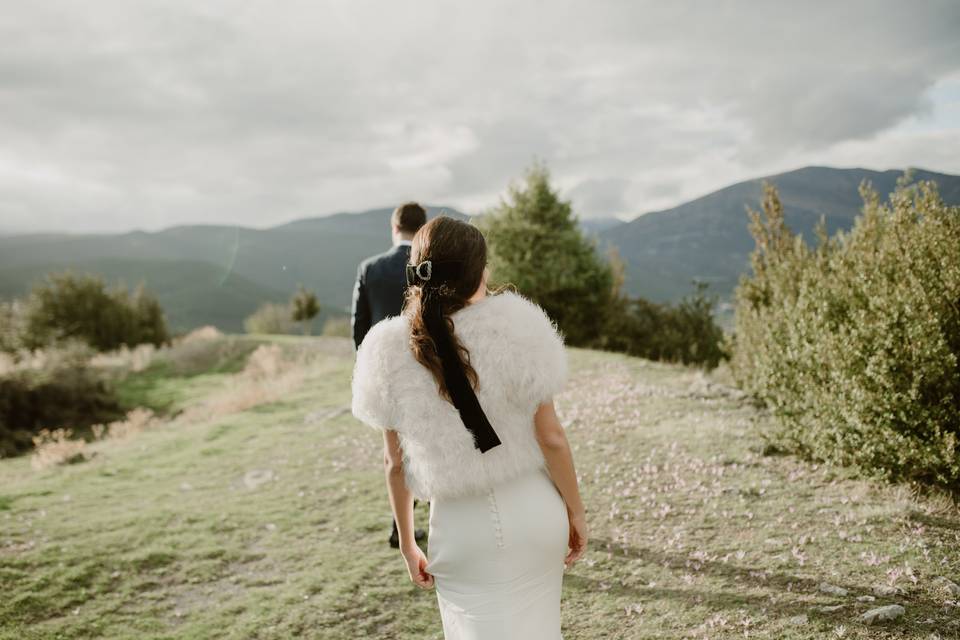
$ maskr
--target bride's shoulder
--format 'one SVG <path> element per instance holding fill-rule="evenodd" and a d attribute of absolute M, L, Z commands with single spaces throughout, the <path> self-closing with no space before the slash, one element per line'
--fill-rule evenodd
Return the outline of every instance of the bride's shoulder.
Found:
<path fill-rule="evenodd" d="M 567 375 L 568 365 L 563 333 L 540 305 L 519 293 L 505 291 L 495 295 L 488 301 L 492 303 L 487 309 L 486 317 L 491 318 L 487 328 L 492 326 L 494 330 L 485 332 L 492 340 L 488 350 L 502 353 L 502 361 L 510 363 L 510 374 L 515 380 L 517 388 L 529 395 L 534 405 L 552 398 L 564 388 Z"/>
<path fill-rule="evenodd" d="M 402 314 L 394 316 L 390 316 L 374 324 L 365 336 L 362 345 L 367 339 L 372 337 L 374 341 L 390 340 L 394 340 L 408 331 L 408 321 L 405 315 Z"/>
<path fill-rule="evenodd" d="M 357 351 L 358 359 L 365 358 L 371 358 L 383 362 L 395 359 L 402 354 L 408 343 L 409 327 L 406 317 L 401 315 L 386 318 L 373 325 L 364 337 Z"/>
<path fill-rule="evenodd" d="M 393 381 L 403 364 L 404 352 L 406 348 L 406 320 L 402 315 L 384 319 L 377 323 L 367 332 L 357 350 L 351 382 L 352 396 L 351 407 L 353 415 L 362 421 L 372 426 L 383 429 L 396 429 L 395 402 L 392 391 Z"/>
<path fill-rule="evenodd" d="M 542 337 L 555 337 L 562 342 L 563 338 L 562 333 L 556 325 L 540 305 L 519 293 L 507 290 L 491 296 L 487 316 L 498 323 L 509 327 L 515 335 L 521 338 Z"/>

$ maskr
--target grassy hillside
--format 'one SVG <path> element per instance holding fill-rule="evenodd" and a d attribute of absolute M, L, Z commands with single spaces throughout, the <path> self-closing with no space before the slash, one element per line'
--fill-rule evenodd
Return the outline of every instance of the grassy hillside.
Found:
<path fill-rule="evenodd" d="M 240 367 L 191 357 L 191 366 L 154 366 L 124 382 L 125 396 L 167 411 L 164 423 L 128 437 L 97 442 L 86 462 L 36 472 L 27 459 L 0 460 L 0 638 L 228 638 L 417 639 L 442 637 L 434 593 L 412 587 L 398 552 L 387 546 L 389 511 L 382 475 L 379 433 L 353 420 L 348 408 L 352 350 L 347 340 L 285 338 L 278 342 L 299 364 L 286 372 L 253 384 Z M 565 638 L 948 638 L 960 633 L 959 597 L 938 576 L 960 581 L 960 513 L 945 500 L 912 497 L 906 490 L 848 478 L 839 470 L 763 454 L 757 435 L 767 420 L 716 376 L 612 354 L 572 350 L 572 381 L 557 403 L 574 450 L 592 534 L 587 555 L 565 574 L 563 620 Z M 907 614 L 897 621 L 871 626 L 858 619 L 868 608 L 895 603 L 905 605 Z M 418 526 L 427 527 L 427 506 L 417 510 Z M 221 353 L 248 353 L 234 343 Z"/>
<path fill-rule="evenodd" d="M 883 197 L 893 191 L 901 171 L 877 171 L 820 167 L 807 168 L 735 184 L 668 210 L 647 213 L 631 221 L 602 231 L 599 235 L 601 242 L 614 244 L 627 264 L 626 288 L 634 294 L 661 301 L 674 300 L 692 291 L 691 280 L 698 279 L 710 283 L 711 291 L 726 299 L 731 295 L 741 273 L 747 270 L 754 243 L 748 231 L 746 205 L 759 211 L 763 180 L 768 180 L 778 187 L 789 226 L 813 243 L 815 225 L 823 214 L 829 233 L 850 228 L 862 205 L 858 190 L 861 180 L 869 180 Z M 960 177 L 916 169 L 914 180 L 932 180 L 938 183 L 944 202 L 960 205 Z"/>

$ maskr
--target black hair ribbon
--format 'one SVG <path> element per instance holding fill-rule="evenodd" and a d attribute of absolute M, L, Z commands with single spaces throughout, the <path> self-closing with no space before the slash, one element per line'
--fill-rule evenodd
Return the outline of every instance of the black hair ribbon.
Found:
<path fill-rule="evenodd" d="M 421 301 L 423 308 L 425 326 L 435 345 L 442 364 L 444 381 L 452 402 L 457 409 L 466 428 L 472 433 L 475 446 L 482 454 L 502 443 L 486 416 L 466 375 L 448 326 L 441 309 L 440 297 L 432 286 L 424 286 Z"/>

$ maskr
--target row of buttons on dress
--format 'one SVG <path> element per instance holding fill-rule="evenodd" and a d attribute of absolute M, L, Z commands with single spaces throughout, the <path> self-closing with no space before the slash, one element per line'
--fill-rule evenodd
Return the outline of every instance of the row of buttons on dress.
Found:
<path fill-rule="evenodd" d="M 495 497 L 494 491 L 492 488 L 488 490 L 488 496 L 492 520 L 494 525 L 498 548 L 503 548 L 504 546 L 503 536 L 500 517 Z"/>

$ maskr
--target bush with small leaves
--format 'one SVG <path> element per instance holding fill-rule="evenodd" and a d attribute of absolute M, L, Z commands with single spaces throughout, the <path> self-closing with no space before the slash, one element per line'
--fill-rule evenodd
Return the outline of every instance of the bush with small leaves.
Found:
<path fill-rule="evenodd" d="M 24 346 L 31 349 L 48 347 L 62 340 L 73 339 L 82 340 L 98 351 L 112 351 L 124 345 L 131 347 L 145 343 L 160 346 L 170 340 L 162 309 L 156 299 L 141 286 L 137 287 L 132 294 L 123 286 L 109 291 L 102 279 L 92 275 L 76 275 L 69 272 L 49 274 L 46 281 L 34 287 L 26 302 L 25 323 L 21 340 Z"/>
<path fill-rule="evenodd" d="M 932 183 L 909 184 L 905 178 L 885 204 L 867 184 L 860 189 L 865 205 L 852 230 L 829 238 L 820 226 L 818 247 L 809 247 L 786 227 L 776 190 L 767 186 L 762 215 L 751 211 L 751 229 L 757 244 L 751 259 L 753 274 L 742 279 L 736 293 L 737 307 L 732 371 L 743 388 L 768 405 L 779 418 L 777 431 L 767 434 L 776 447 L 800 453 L 810 458 L 852 466 L 866 473 L 891 479 L 960 488 L 960 290 L 960 208 L 945 206 Z"/>

